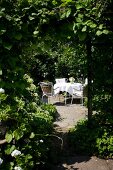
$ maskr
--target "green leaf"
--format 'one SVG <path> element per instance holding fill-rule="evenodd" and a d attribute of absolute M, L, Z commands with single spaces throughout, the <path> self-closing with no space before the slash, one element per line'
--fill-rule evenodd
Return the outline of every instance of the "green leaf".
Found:
<path fill-rule="evenodd" d="M 36 18 L 29 16 L 29 20 L 34 20 Z"/>
<path fill-rule="evenodd" d="M 31 13 L 32 16 L 37 16 L 37 13 Z"/>
<path fill-rule="evenodd" d="M 59 17 L 62 19 L 66 17 L 66 13 L 65 12 Z"/>
<path fill-rule="evenodd" d="M 76 9 L 80 9 L 84 7 L 83 6 L 79 4 L 77 4 L 76 7 Z"/>
<path fill-rule="evenodd" d="M 32 156 L 29 154 L 27 154 L 25 158 L 26 160 L 31 159 L 32 159 Z"/>
<path fill-rule="evenodd" d="M 66 17 L 70 17 L 69 16 L 71 13 L 71 9 L 67 9 L 69 10 L 66 12 Z"/>
<path fill-rule="evenodd" d="M 93 23 L 93 24 L 90 25 L 91 28 L 95 28 L 97 25 Z"/>
<path fill-rule="evenodd" d="M 14 162 L 10 162 L 10 166 L 13 167 L 14 166 Z"/>
<path fill-rule="evenodd" d="M 18 140 L 23 137 L 23 133 L 20 129 L 16 129 L 13 133 L 14 136 L 16 140 Z"/>
<path fill-rule="evenodd" d="M 16 33 L 14 37 L 15 39 L 20 40 L 21 40 L 22 36 L 22 34 L 20 33 Z"/>
<path fill-rule="evenodd" d="M 5 7 L 4 9 L 3 7 L 0 11 L 0 19 L 3 15 L 4 16 Z"/>
<path fill-rule="evenodd" d="M 87 28 L 87 26 L 85 26 L 82 28 L 82 32 L 85 32 Z"/>
<path fill-rule="evenodd" d="M 103 30 L 104 35 L 105 34 L 108 34 L 110 32 L 107 30 Z"/>
<path fill-rule="evenodd" d="M 98 30 L 96 33 L 97 36 L 100 36 L 102 33 L 102 31 Z"/>
<path fill-rule="evenodd" d="M 80 18 L 83 18 L 83 14 L 78 14 L 79 19 Z"/>
<path fill-rule="evenodd" d="M 6 19 L 9 21 L 11 21 L 11 19 L 12 19 L 10 15 L 6 15 Z"/>
<path fill-rule="evenodd" d="M 99 29 L 102 29 L 103 28 L 103 24 L 100 24 L 99 27 Z"/>
<path fill-rule="evenodd" d="M 89 19 L 86 23 L 88 27 L 89 26 L 91 28 L 95 28 L 97 25 L 93 22 L 90 20 Z"/>
<path fill-rule="evenodd" d="M 6 32 L 5 28 L 4 30 L 0 30 L 0 35 L 4 34 Z"/>
<path fill-rule="evenodd" d="M 7 42 L 3 43 L 3 47 L 8 50 L 10 50 L 11 49 L 13 45 L 9 43 L 5 43 Z"/>
<path fill-rule="evenodd" d="M 34 31 L 33 34 L 36 35 L 40 32 L 38 31 Z"/>
<path fill-rule="evenodd" d="M 80 18 L 76 18 L 76 22 L 82 23 L 82 19 Z"/>
<path fill-rule="evenodd" d="M 53 0 L 52 3 L 54 5 L 58 4 L 57 3 L 57 1 Z"/>
<path fill-rule="evenodd" d="M 2 75 L 2 70 L 0 70 L 0 75 Z"/>
<path fill-rule="evenodd" d="M 15 18 L 15 21 L 20 21 L 22 19 L 18 18 Z"/>
<path fill-rule="evenodd" d="M 34 132 L 31 132 L 29 139 L 30 138 L 34 138 L 35 135 Z"/>
<path fill-rule="evenodd" d="M 10 146 L 9 144 L 7 147 L 7 149 L 5 149 L 5 154 L 10 155 L 15 148 L 15 145 Z"/>
<path fill-rule="evenodd" d="M 11 142 L 13 138 L 12 134 L 7 132 L 5 136 L 6 141 L 9 143 Z"/>
<path fill-rule="evenodd" d="M 72 2 L 72 0 L 61 0 L 62 2 L 67 3 Z"/>
<path fill-rule="evenodd" d="M 87 35 L 87 33 L 85 32 L 82 32 L 78 33 L 78 34 L 80 41 L 82 41 L 86 39 Z"/>

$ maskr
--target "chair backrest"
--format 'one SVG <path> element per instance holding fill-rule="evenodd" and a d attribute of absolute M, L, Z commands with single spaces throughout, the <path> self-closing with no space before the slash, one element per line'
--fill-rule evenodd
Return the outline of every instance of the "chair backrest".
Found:
<path fill-rule="evenodd" d="M 60 79 L 55 79 L 56 83 L 63 83 L 67 82 L 67 79 L 65 78 L 58 78 Z"/>
<path fill-rule="evenodd" d="M 83 86 L 83 89 L 79 90 L 75 89 L 73 89 L 73 95 L 74 93 L 76 97 L 77 94 L 79 96 L 88 97 L 88 85 Z"/>
<path fill-rule="evenodd" d="M 53 86 L 52 82 L 46 82 L 48 83 L 44 82 L 40 82 L 40 86 L 43 93 L 43 95 L 47 95 L 48 96 L 53 94 Z"/>

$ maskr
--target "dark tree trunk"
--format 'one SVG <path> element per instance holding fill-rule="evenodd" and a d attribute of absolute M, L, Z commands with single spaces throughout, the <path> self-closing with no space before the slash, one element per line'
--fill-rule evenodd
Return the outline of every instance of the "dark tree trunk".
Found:
<path fill-rule="evenodd" d="M 87 64 L 88 78 L 88 117 L 89 125 L 91 123 L 92 115 L 92 74 L 93 76 L 92 67 L 92 62 L 91 47 L 91 41 L 89 38 L 86 45 L 87 47 Z"/>

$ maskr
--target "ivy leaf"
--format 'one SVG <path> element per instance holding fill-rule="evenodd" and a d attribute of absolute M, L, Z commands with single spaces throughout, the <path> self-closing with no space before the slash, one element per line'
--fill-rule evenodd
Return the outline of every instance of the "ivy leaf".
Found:
<path fill-rule="evenodd" d="M 9 143 L 11 142 L 13 138 L 12 134 L 7 132 L 5 136 L 6 141 Z"/>

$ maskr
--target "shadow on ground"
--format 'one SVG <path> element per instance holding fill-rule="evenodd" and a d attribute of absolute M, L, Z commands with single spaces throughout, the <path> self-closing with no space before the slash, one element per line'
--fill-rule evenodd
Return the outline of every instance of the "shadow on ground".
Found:
<path fill-rule="evenodd" d="M 66 159 L 65 157 L 63 161 L 62 159 L 62 162 L 57 165 L 53 167 L 53 170 L 113 170 L 113 159 L 107 159 L 109 160 L 103 159 L 101 159 L 94 156 L 91 157 L 87 156 L 82 156 L 76 155 L 78 156 L 68 156 Z"/>
<path fill-rule="evenodd" d="M 69 158 L 69 155 L 66 159 L 66 156 L 64 159 L 63 157 L 61 161 L 58 165 L 54 166 L 54 170 L 68 170 L 66 169 L 75 170 L 79 170 L 79 168 L 74 165 L 82 163 L 84 162 L 84 163 L 88 162 L 91 158 L 92 157 L 84 156 L 70 156 Z"/>

